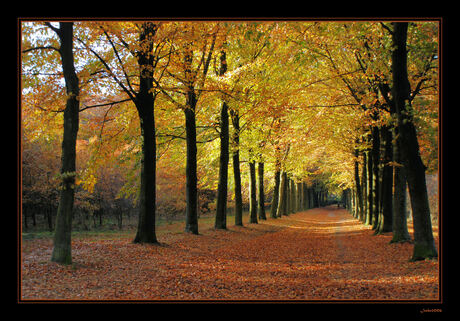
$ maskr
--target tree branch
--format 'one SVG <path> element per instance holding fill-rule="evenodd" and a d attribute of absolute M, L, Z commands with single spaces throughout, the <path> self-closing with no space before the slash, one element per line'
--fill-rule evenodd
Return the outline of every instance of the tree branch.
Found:
<path fill-rule="evenodd" d="M 85 106 L 79 110 L 80 112 L 85 110 L 88 109 L 99 107 L 108 106 L 112 106 L 116 104 L 132 100 L 129 97 L 128 99 L 124 99 L 119 101 L 105 103 L 101 104 L 97 104 L 93 105 Z"/>
<path fill-rule="evenodd" d="M 111 45 L 114 52 L 119 62 L 127 83 L 129 88 L 133 93 L 134 91 L 129 80 L 129 78 L 124 68 L 123 63 L 119 55 L 118 51 L 115 46 L 111 38 L 107 32 L 103 28 L 104 33 L 106 36 Z"/>
<path fill-rule="evenodd" d="M 45 22 L 44 24 L 54 31 L 56 34 L 60 35 L 61 29 L 57 28 L 53 26 L 52 26 L 50 22 Z"/>
<path fill-rule="evenodd" d="M 110 67 L 104 59 L 95 51 L 84 43 L 81 39 L 77 38 L 78 41 L 84 45 L 87 50 L 91 51 L 99 60 L 103 64 L 105 68 L 116 82 L 126 93 L 130 98 L 133 102 L 137 98 L 135 97 L 135 93 L 126 88 L 123 84 L 116 76 L 113 72 Z"/>
<path fill-rule="evenodd" d="M 37 46 L 39 47 L 35 47 L 23 50 L 22 53 L 26 53 L 34 50 L 55 50 L 59 52 L 59 49 L 55 47 L 51 46 Z"/>
<path fill-rule="evenodd" d="M 382 22 L 380 22 L 381 26 L 385 29 L 391 34 L 389 35 L 393 35 L 393 30 L 390 29 L 392 28 L 390 28 Z"/>

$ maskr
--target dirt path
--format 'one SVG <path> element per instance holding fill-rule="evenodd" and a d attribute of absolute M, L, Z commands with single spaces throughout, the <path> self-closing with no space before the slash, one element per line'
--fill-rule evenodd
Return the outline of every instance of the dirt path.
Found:
<path fill-rule="evenodd" d="M 293 214 L 279 219 L 270 219 L 241 227 L 231 226 L 225 231 L 202 227 L 199 236 L 180 233 L 161 233 L 162 246 L 131 244 L 132 235 L 107 239 L 95 238 L 73 239 L 73 255 L 75 263 L 73 267 L 64 267 L 48 262 L 51 251 L 51 240 L 23 241 L 22 295 L 24 299 L 157 300 L 330 300 L 338 299 L 363 300 L 438 300 L 438 265 L 437 261 L 408 262 L 412 251 L 412 244 L 389 244 L 392 235 L 373 236 L 373 231 L 352 217 L 347 211 L 333 207 L 326 207 Z"/>

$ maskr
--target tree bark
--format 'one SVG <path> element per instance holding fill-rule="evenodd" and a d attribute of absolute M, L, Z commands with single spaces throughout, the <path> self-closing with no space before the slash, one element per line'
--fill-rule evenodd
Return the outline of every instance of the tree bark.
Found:
<path fill-rule="evenodd" d="M 217 229 L 226 229 L 227 196 L 228 174 L 229 150 L 229 131 L 228 108 L 227 103 L 223 101 L 221 111 L 221 122 L 220 141 L 221 139 L 220 154 L 219 179 L 218 185 L 217 202 L 216 208 L 215 227 Z"/>
<path fill-rule="evenodd" d="M 372 197 L 373 201 L 372 207 L 373 205 L 372 211 L 373 215 L 372 224 L 372 229 L 376 229 L 378 223 L 379 207 L 379 167 L 380 161 L 379 163 L 380 155 L 380 140 L 379 129 L 375 125 L 372 129 L 372 158 L 373 162 L 372 167 Z"/>
<path fill-rule="evenodd" d="M 418 141 L 416 131 L 411 113 L 411 107 L 409 98 L 410 88 L 407 71 L 407 47 L 406 49 L 408 22 L 393 23 L 394 28 L 392 35 L 394 49 L 392 53 L 392 69 L 393 83 L 392 94 L 394 98 L 395 105 L 398 118 L 398 125 L 400 137 L 401 154 L 403 163 L 406 171 L 407 182 L 409 187 L 410 199 L 412 208 L 414 225 L 414 250 L 411 260 L 422 260 L 428 258 L 437 258 L 438 255 L 434 241 L 432 229 L 425 174 L 426 169 L 421 159 Z"/>
<path fill-rule="evenodd" d="M 215 226 L 216 229 L 226 229 L 227 199 L 228 189 L 227 191 L 228 181 L 229 146 L 229 122 L 228 107 L 227 103 L 223 100 L 220 115 L 220 150 L 219 175 L 217 199 L 216 209 Z M 226 56 L 225 51 L 221 51 L 221 57 L 220 55 L 221 64 L 219 74 L 220 76 L 224 75 L 227 69 Z"/>
<path fill-rule="evenodd" d="M 292 213 L 296 213 L 297 211 L 297 185 L 294 180 L 293 178 L 291 181 L 291 211 Z"/>
<path fill-rule="evenodd" d="M 265 206 L 264 183 L 264 163 L 262 162 L 258 162 L 258 195 L 259 193 L 258 202 L 258 218 L 264 220 L 266 220 Z"/>
<path fill-rule="evenodd" d="M 399 132 L 396 125 L 394 129 L 395 142 L 393 151 L 394 155 L 394 161 L 396 164 L 394 168 L 394 186 L 393 209 L 393 237 L 390 243 L 398 243 L 409 242 L 411 239 L 408 232 L 406 208 L 406 180 L 404 167 L 401 164 L 400 145 Z"/>
<path fill-rule="evenodd" d="M 281 171 L 280 169 L 281 165 L 278 157 L 276 160 L 275 169 L 275 173 L 274 177 L 275 181 L 273 193 L 272 202 L 270 212 L 270 217 L 272 218 L 276 218 L 277 216 L 277 212 L 279 199 L 280 189 L 280 179 Z M 280 153 L 276 153 L 277 156 Z"/>
<path fill-rule="evenodd" d="M 371 150 L 367 150 L 367 177 L 368 185 L 367 192 L 368 204 L 368 208 L 366 220 L 365 224 L 368 225 L 372 225 L 373 221 L 373 199 L 372 195 L 373 187 L 373 161 L 372 154 Z"/>
<path fill-rule="evenodd" d="M 362 222 L 365 223 L 368 216 L 368 212 L 367 191 L 368 188 L 367 183 L 367 157 L 368 153 L 364 150 L 362 154 L 363 158 L 362 175 L 361 174 L 362 179 L 361 181 L 362 193 L 363 211 L 361 219 Z"/>
<path fill-rule="evenodd" d="M 231 108 L 230 112 L 232 123 L 234 129 L 232 138 L 234 146 L 233 154 L 232 156 L 234 177 L 235 189 L 234 188 L 235 198 L 235 225 L 239 226 L 243 226 L 242 215 L 243 209 L 242 195 L 241 180 L 240 163 L 239 156 L 239 133 L 240 129 L 239 124 L 239 113 Z"/>
<path fill-rule="evenodd" d="M 381 213 L 379 225 L 376 231 L 377 234 L 384 233 L 392 231 L 393 205 L 392 191 L 393 185 L 393 168 L 390 163 L 392 160 L 393 153 L 392 134 L 390 128 L 387 126 L 383 126 L 381 129 L 382 137 L 384 141 L 384 150 L 382 183 L 381 190 L 382 188 L 381 209 Z"/>
<path fill-rule="evenodd" d="M 145 49 L 138 52 L 138 63 L 140 72 L 139 77 L 139 90 L 134 101 L 139 115 L 142 141 L 141 180 L 139 200 L 139 216 L 137 233 L 133 241 L 135 243 L 157 243 L 155 228 L 156 196 L 156 142 L 155 133 L 154 104 L 155 98 L 151 90 L 153 87 L 153 56 L 150 54 L 153 47 L 153 36 L 156 30 L 154 24 L 149 23 L 145 23 L 140 34 L 139 42 Z"/>
<path fill-rule="evenodd" d="M 250 205 L 250 223 L 258 223 L 257 218 L 257 206 L 256 185 L 256 170 L 255 161 L 250 161 L 249 163 L 250 177 L 250 197 L 249 201 Z"/>
<path fill-rule="evenodd" d="M 228 173 L 229 151 L 229 123 L 228 106 L 225 100 L 222 104 L 220 118 L 220 157 L 218 190 L 216 207 L 215 228 L 218 229 L 226 229 L 227 196 L 228 192 L 227 188 L 228 184 Z M 225 51 L 222 51 L 220 56 L 221 64 L 219 74 L 220 76 L 224 75 L 227 69 L 226 56 Z"/>
<path fill-rule="evenodd" d="M 64 113 L 64 128 L 62 145 L 61 168 L 61 175 L 62 181 L 60 193 L 60 198 L 55 226 L 54 245 L 51 258 L 51 261 L 63 264 L 72 264 L 71 243 L 71 235 L 75 188 L 76 162 L 76 142 L 79 126 L 79 81 L 75 71 L 73 49 L 73 22 L 60 22 L 60 28 L 56 30 L 60 40 L 60 45 L 59 52 L 61 56 L 63 71 L 66 87 L 67 98 Z"/>
<path fill-rule="evenodd" d="M 197 157 L 196 134 L 196 123 L 195 112 L 196 100 L 194 91 L 190 90 L 187 96 L 187 108 L 184 110 L 186 123 L 186 146 L 187 150 L 186 155 L 186 221 L 185 232 L 194 234 L 198 234 L 197 196 Z"/>
<path fill-rule="evenodd" d="M 286 189 L 287 181 L 287 176 L 285 171 L 280 172 L 280 186 L 279 199 L 277 211 L 277 217 L 282 217 L 282 215 L 286 215 L 286 201 L 287 187 Z"/>
<path fill-rule="evenodd" d="M 285 211 L 285 215 L 289 215 L 291 212 L 291 186 L 290 181 L 291 183 L 290 177 L 289 179 L 286 173 L 286 194 L 285 198 L 286 198 L 285 206 L 286 210 Z"/>
<path fill-rule="evenodd" d="M 310 188 L 306 185 L 306 197 L 307 201 L 306 208 L 307 210 L 313 208 L 312 203 Z"/>
<path fill-rule="evenodd" d="M 303 189 L 303 184 L 302 182 L 298 182 L 296 187 L 297 197 L 297 211 L 302 211 L 303 207 L 303 194 L 304 196 Z"/>
<path fill-rule="evenodd" d="M 141 179 L 139 201 L 139 215 L 137 232 L 133 242 L 136 243 L 157 243 L 155 230 L 156 184 L 156 152 L 155 133 L 154 120 L 153 97 L 150 93 L 140 90 L 136 100 L 136 105 L 140 119 L 141 135 L 143 139 L 142 148 L 141 173 Z"/>
<path fill-rule="evenodd" d="M 356 218 L 360 219 L 361 220 L 362 218 L 363 210 L 362 193 L 359 174 L 359 166 L 358 159 L 359 153 L 357 148 L 355 148 L 355 153 L 354 170 L 354 174 L 356 193 L 357 201 L 356 214 Z"/>

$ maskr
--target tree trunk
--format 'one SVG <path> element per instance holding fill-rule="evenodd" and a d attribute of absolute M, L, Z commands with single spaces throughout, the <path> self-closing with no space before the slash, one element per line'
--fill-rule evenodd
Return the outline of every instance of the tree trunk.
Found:
<path fill-rule="evenodd" d="M 363 208 L 361 184 L 360 185 L 359 168 L 358 157 L 359 155 L 358 150 L 359 149 L 355 148 L 355 153 L 354 170 L 354 174 L 356 193 L 357 200 L 356 213 L 356 218 L 361 219 L 362 219 Z"/>
<path fill-rule="evenodd" d="M 296 184 L 293 178 L 291 181 L 291 213 L 296 213 L 297 211 L 297 193 Z"/>
<path fill-rule="evenodd" d="M 411 241 L 407 226 L 406 203 L 406 180 L 404 167 L 401 164 L 399 132 L 398 131 L 397 126 L 394 127 L 395 140 L 393 152 L 394 154 L 394 162 L 397 163 L 394 168 L 394 186 L 393 209 L 393 237 L 390 243 L 401 243 Z"/>
<path fill-rule="evenodd" d="M 372 129 L 372 158 L 373 162 L 372 167 L 372 184 L 373 188 L 372 189 L 373 207 L 372 211 L 373 215 L 373 220 L 372 229 L 376 228 L 378 223 L 379 207 L 379 174 L 380 144 L 379 129 L 375 125 Z"/>
<path fill-rule="evenodd" d="M 271 218 L 276 218 L 277 216 L 277 212 L 279 199 L 280 191 L 280 177 L 281 173 L 280 168 L 280 162 L 277 158 L 275 166 L 275 173 L 274 177 L 275 181 L 272 200 L 270 215 Z"/>
<path fill-rule="evenodd" d="M 258 203 L 258 218 L 264 220 L 266 220 L 265 206 L 264 183 L 264 163 L 259 161 L 258 166 L 258 190 L 259 194 Z"/>
<path fill-rule="evenodd" d="M 286 201 L 287 187 L 286 189 L 287 181 L 287 176 L 285 171 L 280 172 L 280 186 L 279 199 L 277 211 L 277 217 L 282 217 L 282 215 L 286 215 Z"/>
<path fill-rule="evenodd" d="M 359 214 L 358 206 L 358 202 L 356 200 L 356 187 L 351 189 L 351 206 L 354 218 L 358 218 L 358 212 Z"/>
<path fill-rule="evenodd" d="M 413 122 L 409 97 L 410 87 L 407 71 L 407 51 L 406 47 L 408 22 L 394 23 L 393 40 L 392 64 L 393 82 L 392 94 L 394 98 L 395 105 L 398 118 L 398 126 L 400 135 L 401 151 L 402 160 L 406 171 L 407 183 L 408 183 L 414 223 L 414 250 L 411 260 L 422 260 L 428 258 L 437 258 L 438 255 L 434 241 L 432 229 L 425 174 L 425 167 L 422 161 L 420 154 L 419 146 L 416 134 L 416 129 Z"/>
<path fill-rule="evenodd" d="M 73 22 L 61 22 L 60 27 L 57 32 L 61 43 L 59 51 L 61 56 L 67 96 L 66 107 L 64 111 L 64 129 L 62 145 L 61 168 L 61 175 L 62 181 L 60 193 L 60 199 L 56 219 L 53 251 L 52 252 L 51 261 L 63 264 L 72 264 L 71 245 L 71 234 L 75 187 L 76 165 L 76 142 L 79 125 L 79 81 L 75 71 L 73 49 Z"/>
<path fill-rule="evenodd" d="M 216 210 L 215 227 L 217 229 L 226 229 L 227 196 L 228 173 L 229 151 L 229 131 L 228 108 L 227 103 L 223 101 L 221 111 L 221 127 L 220 136 L 221 140 L 220 157 L 219 178 L 217 200 Z"/>
<path fill-rule="evenodd" d="M 303 200 L 304 198 L 303 205 L 303 210 L 305 211 L 309 209 L 309 197 L 307 184 L 304 181 L 303 186 L 303 194 L 304 192 Z"/>
<path fill-rule="evenodd" d="M 215 223 L 215 229 L 226 229 L 227 199 L 228 189 L 227 191 L 228 181 L 229 146 L 229 123 L 228 106 L 225 100 L 222 104 L 220 118 L 220 155 L 219 176 Z M 222 51 L 220 56 L 221 64 L 219 74 L 220 76 L 224 75 L 227 69 L 226 56 L 225 51 Z"/>
<path fill-rule="evenodd" d="M 193 89 L 189 89 L 187 96 L 187 108 L 184 110 L 186 123 L 186 144 L 187 148 L 186 159 L 186 221 L 185 232 L 194 234 L 198 234 L 197 198 L 197 157 L 196 134 L 196 120 L 195 116 L 196 98 Z"/>
<path fill-rule="evenodd" d="M 290 178 L 287 177 L 287 174 L 286 177 L 286 206 L 285 215 L 289 215 L 291 212 L 291 191 Z"/>
<path fill-rule="evenodd" d="M 297 211 L 302 211 L 303 209 L 303 202 L 304 204 L 303 195 L 304 195 L 303 190 L 303 184 L 302 182 L 298 182 L 296 188 L 297 194 Z"/>
<path fill-rule="evenodd" d="M 250 161 L 249 163 L 250 177 L 250 187 L 249 185 L 250 193 L 250 197 L 249 201 L 250 207 L 250 223 L 258 223 L 257 218 L 257 207 L 256 186 L 256 176 L 255 161 Z"/>
<path fill-rule="evenodd" d="M 315 208 L 319 207 L 318 196 L 318 192 L 316 190 L 316 183 L 312 189 L 312 192 L 313 206 Z"/>
<path fill-rule="evenodd" d="M 368 216 L 368 212 L 367 191 L 367 154 L 368 154 L 365 150 L 362 154 L 363 158 L 362 175 L 361 185 L 362 187 L 362 193 L 363 211 L 361 220 L 364 224 L 365 223 Z"/>
<path fill-rule="evenodd" d="M 381 213 L 381 218 L 379 227 L 377 230 L 378 234 L 392 231 L 393 203 L 392 195 L 393 181 L 393 167 L 389 164 L 392 160 L 393 152 L 392 136 L 390 128 L 387 126 L 383 126 L 381 130 L 382 130 L 382 136 L 384 140 L 384 151 L 382 183 Z"/>
<path fill-rule="evenodd" d="M 146 44 L 147 50 L 138 52 L 138 63 L 140 71 L 139 78 L 139 91 L 135 99 L 135 105 L 139 115 L 142 141 L 141 178 L 139 201 L 139 215 L 137 232 L 133 242 L 136 243 L 157 243 L 155 228 L 156 198 L 156 142 L 155 133 L 154 104 L 155 98 L 151 90 L 153 86 L 153 72 L 151 68 L 153 65 L 153 58 L 149 51 L 153 48 L 152 36 L 155 32 L 155 26 L 147 22 L 143 27 L 139 40 L 142 45 Z"/>
<path fill-rule="evenodd" d="M 149 93 L 144 98 L 139 94 L 136 104 L 138 110 L 141 126 L 141 133 L 143 140 L 142 149 L 141 172 L 141 180 L 139 200 L 139 214 L 138 227 L 134 243 L 157 243 L 155 231 L 155 218 L 156 194 L 155 187 L 156 175 L 155 171 L 156 163 L 156 152 L 154 120 L 153 99 Z"/>
<path fill-rule="evenodd" d="M 243 204 L 242 199 L 241 176 L 240 168 L 239 151 L 239 129 L 240 131 L 239 122 L 239 116 L 237 111 L 231 109 L 230 111 L 232 123 L 234 129 L 233 136 L 234 151 L 232 156 L 234 177 L 235 189 L 235 225 L 239 226 L 243 226 L 242 215 Z"/>
<path fill-rule="evenodd" d="M 367 150 L 367 177 L 368 185 L 367 192 L 368 204 L 368 208 L 366 220 L 365 224 L 368 225 L 372 225 L 373 221 L 373 200 L 374 200 L 372 195 L 373 187 L 373 161 L 372 154 L 371 150 Z"/>

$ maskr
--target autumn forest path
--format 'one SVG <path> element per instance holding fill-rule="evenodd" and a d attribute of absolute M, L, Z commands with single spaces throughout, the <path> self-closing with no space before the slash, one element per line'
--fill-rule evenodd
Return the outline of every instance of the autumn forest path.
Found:
<path fill-rule="evenodd" d="M 216 230 L 210 226 L 201 226 L 200 235 L 193 235 L 181 232 L 166 232 L 159 235 L 160 245 L 140 245 L 132 243 L 132 235 L 100 238 L 74 238 L 72 245 L 75 264 L 71 268 L 48 262 L 52 248 L 51 239 L 24 241 L 22 245 L 22 299 L 159 300 L 330 300 L 336 299 L 367 300 L 429 300 L 438 299 L 438 261 L 407 262 L 412 252 L 412 244 L 389 244 L 392 235 L 374 236 L 370 227 L 364 225 L 343 209 L 330 206 L 289 215 L 239 227 L 228 224 L 228 230 Z"/>

